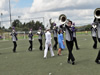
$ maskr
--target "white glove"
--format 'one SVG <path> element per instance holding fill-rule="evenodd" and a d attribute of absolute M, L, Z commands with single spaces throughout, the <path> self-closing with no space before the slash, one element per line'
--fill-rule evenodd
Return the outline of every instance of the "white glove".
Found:
<path fill-rule="evenodd" d="M 93 28 L 97 28 L 97 25 L 92 25 Z"/>

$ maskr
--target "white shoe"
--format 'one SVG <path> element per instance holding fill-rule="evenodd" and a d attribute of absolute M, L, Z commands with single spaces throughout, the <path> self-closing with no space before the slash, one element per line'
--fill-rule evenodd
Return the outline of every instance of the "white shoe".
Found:
<path fill-rule="evenodd" d="M 53 57 L 55 56 L 50 56 Z"/>

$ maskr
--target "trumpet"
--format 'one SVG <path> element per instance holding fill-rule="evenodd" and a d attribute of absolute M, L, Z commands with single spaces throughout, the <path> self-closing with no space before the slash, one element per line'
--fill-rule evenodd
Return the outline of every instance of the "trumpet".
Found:
<path fill-rule="evenodd" d="M 94 16 L 96 20 L 96 22 L 100 22 L 100 8 L 96 8 L 94 12 Z"/>

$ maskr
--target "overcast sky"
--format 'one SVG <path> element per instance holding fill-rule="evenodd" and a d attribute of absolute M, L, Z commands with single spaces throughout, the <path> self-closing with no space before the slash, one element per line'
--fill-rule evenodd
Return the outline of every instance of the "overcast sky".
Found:
<path fill-rule="evenodd" d="M 94 11 L 96 8 L 100 8 L 100 0 L 11 0 L 11 8 L 12 16 L 12 20 L 17 19 L 18 19 L 18 15 L 19 16 L 21 17 L 19 18 L 23 23 L 24 22 L 27 22 L 33 19 L 29 19 L 28 18 L 31 18 L 44 17 L 45 21 L 44 24 L 46 25 L 50 22 L 48 21 L 51 17 L 53 22 L 54 20 L 58 25 L 60 24 L 58 20 L 58 18 L 60 14 L 64 14 L 66 15 L 68 19 L 73 20 L 71 21 L 75 22 L 76 26 L 78 26 L 92 23 L 94 18 Z M 2 20 L 0 17 L 0 22 L 1 20 L 4 21 L 9 20 L 9 0 L 0 0 L 0 13 L 3 13 L 2 18 Z M 7 29 L 10 25 L 9 21 L 5 22 L 2 22 L 1 25 L 6 27 Z M 35 19 L 33 20 L 38 20 L 42 22 L 43 22 L 43 18 L 37 18 L 39 19 Z M 25 20 L 22 20 L 20 19 L 26 19 Z M 28 19 L 27 21 L 26 18 L 27 19 Z"/>

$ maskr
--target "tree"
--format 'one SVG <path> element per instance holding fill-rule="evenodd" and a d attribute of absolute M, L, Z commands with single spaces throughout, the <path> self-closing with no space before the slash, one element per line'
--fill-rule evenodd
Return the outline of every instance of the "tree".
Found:
<path fill-rule="evenodd" d="M 42 23 L 43 22 L 37 21 L 35 23 L 33 19 L 32 21 L 25 23 L 24 21 L 23 25 L 19 20 L 15 20 L 12 22 L 12 26 L 8 28 L 11 29 L 13 25 L 15 27 L 17 31 L 29 31 L 29 29 L 38 30 L 40 26 L 43 30 L 44 28 L 44 27 Z"/>
<path fill-rule="evenodd" d="M 17 19 L 16 21 L 15 19 L 13 23 L 12 21 L 12 26 L 17 27 L 22 27 L 22 23 Z"/>

